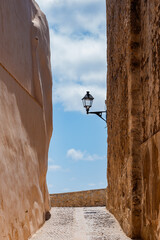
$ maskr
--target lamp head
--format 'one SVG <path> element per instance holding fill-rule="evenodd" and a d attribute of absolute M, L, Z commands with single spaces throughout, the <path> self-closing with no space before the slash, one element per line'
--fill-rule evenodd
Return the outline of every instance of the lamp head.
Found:
<path fill-rule="evenodd" d="M 92 107 L 93 102 L 94 98 L 93 97 L 89 92 L 88 90 L 86 93 L 86 94 L 82 99 L 83 105 L 85 109 L 86 107 L 86 109 L 87 115 L 91 106 Z"/>

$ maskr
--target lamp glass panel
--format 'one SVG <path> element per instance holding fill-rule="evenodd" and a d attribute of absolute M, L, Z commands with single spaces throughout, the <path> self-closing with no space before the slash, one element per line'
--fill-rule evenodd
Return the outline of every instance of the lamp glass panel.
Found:
<path fill-rule="evenodd" d="M 89 99 L 86 99 L 86 105 L 87 107 L 91 107 L 92 103 L 91 102 Z"/>
<path fill-rule="evenodd" d="M 83 106 L 86 107 L 86 100 L 84 99 L 81 101 L 83 102 Z"/>
<path fill-rule="evenodd" d="M 93 101 L 94 100 L 90 100 L 90 105 L 92 108 Z"/>

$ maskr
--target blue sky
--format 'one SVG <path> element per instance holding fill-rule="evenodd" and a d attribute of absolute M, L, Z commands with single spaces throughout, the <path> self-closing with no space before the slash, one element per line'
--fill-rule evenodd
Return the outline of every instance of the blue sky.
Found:
<path fill-rule="evenodd" d="M 82 105 L 81 99 L 85 94 L 88 89 L 95 98 L 91 111 L 101 110 L 105 110 L 106 87 L 106 11 L 105 0 L 37 0 L 37 2 L 45 14 L 48 20 L 50 29 L 51 55 L 51 59 L 53 79 L 53 135 L 51 141 L 49 153 L 49 162 L 47 178 L 49 192 L 54 193 L 85 190 L 101 188 L 105 188 L 107 184 L 106 176 L 107 160 L 107 130 L 104 121 L 99 118 L 95 115 L 86 115 Z"/>

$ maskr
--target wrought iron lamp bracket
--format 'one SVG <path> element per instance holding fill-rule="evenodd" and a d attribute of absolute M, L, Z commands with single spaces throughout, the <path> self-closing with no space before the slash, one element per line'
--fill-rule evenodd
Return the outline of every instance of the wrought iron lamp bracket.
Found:
<path fill-rule="evenodd" d="M 87 111 L 87 114 L 95 114 L 99 117 L 106 122 L 107 122 L 107 111 L 99 111 L 93 112 L 89 112 L 89 108 Z M 102 117 L 103 112 L 104 113 L 106 113 L 106 119 Z"/>

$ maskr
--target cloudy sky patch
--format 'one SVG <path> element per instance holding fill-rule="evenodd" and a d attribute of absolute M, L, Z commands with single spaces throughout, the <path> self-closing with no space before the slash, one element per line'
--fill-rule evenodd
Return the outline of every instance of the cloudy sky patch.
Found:
<path fill-rule="evenodd" d="M 49 170 L 47 176 L 47 181 L 49 185 L 49 191 L 52 193 L 67 191 L 87 190 L 89 188 L 97 188 L 106 186 L 106 127 L 103 121 L 99 120 L 97 116 L 86 116 L 81 100 L 87 91 L 90 91 L 94 98 L 93 106 L 91 111 L 96 111 L 105 110 L 106 88 L 106 17 L 105 0 L 36 0 L 43 12 L 45 13 L 49 23 L 50 33 L 51 58 L 53 82 L 53 135 L 50 146 L 49 155 Z M 101 186 L 97 182 L 104 182 Z M 87 140 L 84 146 L 84 139 Z M 80 149 L 85 149 L 85 151 L 79 150 Z M 92 183 L 96 183 L 93 187 Z M 74 178 L 74 181 L 69 180 Z"/>
<path fill-rule="evenodd" d="M 61 170 L 61 166 L 57 165 L 49 165 L 48 170 L 51 171 L 57 171 Z"/>
<path fill-rule="evenodd" d="M 74 160 L 77 161 L 81 160 L 90 161 L 103 160 L 107 157 L 105 156 L 100 156 L 96 154 L 92 154 L 92 155 L 88 153 L 87 152 L 87 151 L 82 152 L 82 151 L 74 149 L 73 147 L 71 150 L 70 148 L 67 152 L 67 157 L 69 157 Z"/>
<path fill-rule="evenodd" d="M 96 102 L 93 108 L 104 108 L 105 91 L 106 85 L 106 51 L 104 51 L 106 44 L 105 31 L 106 31 L 104 18 L 105 12 L 104 5 L 99 3 L 99 0 L 48 0 L 47 1 L 41 0 L 37 0 L 42 9 L 46 13 L 50 26 L 51 48 L 51 56 L 53 77 L 54 81 L 53 88 L 53 103 L 56 104 L 60 103 L 64 108 L 65 111 L 82 111 L 81 100 L 86 90 L 98 89 L 99 94 L 94 92 Z M 71 105 L 74 101 L 74 106 Z"/>

